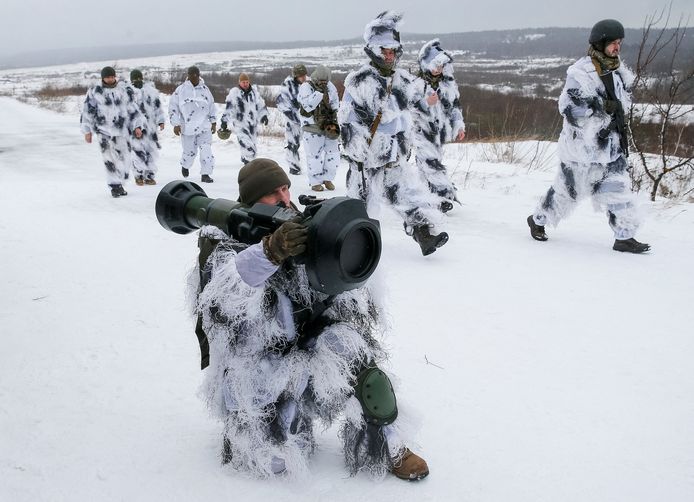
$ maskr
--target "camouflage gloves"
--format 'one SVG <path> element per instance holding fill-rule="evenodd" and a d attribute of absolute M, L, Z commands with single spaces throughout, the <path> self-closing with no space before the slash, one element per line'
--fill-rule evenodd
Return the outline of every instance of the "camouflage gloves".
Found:
<path fill-rule="evenodd" d="M 296 256 L 302 253 L 306 250 L 307 233 L 308 229 L 303 225 L 294 221 L 289 221 L 284 223 L 273 233 L 263 238 L 263 249 L 268 259 L 275 265 L 279 265 L 290 256 Z"/>

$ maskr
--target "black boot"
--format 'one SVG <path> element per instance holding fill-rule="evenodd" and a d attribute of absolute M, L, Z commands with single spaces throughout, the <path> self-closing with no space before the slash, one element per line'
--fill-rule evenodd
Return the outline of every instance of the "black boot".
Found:
<path fill-rule="evenodd" d="M 527 219 L 527 223 L 530 228 L 530 233 L 533 239 L 540 241 L 548 241 L 548 236 L 546 235 L 544 226 L 538 225 L 535 223 L 532 214 Z"/>
<path fill-rule="evenodd" d="M 439 206 L 439 210 L 443 213 L 445 213 L 453 209 L 453 204 L 451 201 L 445 200 L 447 201 L 442 201 Z"/>
<path fill-rule="evenodd" d="M 435 235 L 431 235 L 429 227 L 425 225 L 422 225 L 414 228 L 413 235 L 414 240 L 419 244 L 423 255 L 426 256 L 436 251 L 436 249 L 444 245 L 448 240 L 448 234 L 445 232 Z"/>
<path fill-rule="evenodd" d="M 127 193 L 120 184 L 115 184 L 113 185 L 109 185 L 111 188 L 111 193 L 112 197 L 116 198 L 127 195 Z"/>
<path fill-rule="evenodd" d="M 623 252 L 628 252 L 638 254 L 646 252 L 650 250 L 650 245 L 648 244 L 639 242 L 633 238 L 623 240 L 615 240 L 613 246 L 613 250 Z"/>
<path fill-rule="evenodd" d="M 185 179 L 186 178 L 189 176 L 189 169 L 182 167 L 181 170 L 182 175 Z"/>
<path fill-rule="evenodd" d="M 209 175 L 205 174 L 201 176 L 201 182 L 208 183 L 213 183 L 214 181 Z"/>
<path fill-rule="evenodd" d="M 292 167 L 289 168 L 289 173 L 293 175 L 299 175 L 301 174 L 301 170 L 292 166 Z"/>

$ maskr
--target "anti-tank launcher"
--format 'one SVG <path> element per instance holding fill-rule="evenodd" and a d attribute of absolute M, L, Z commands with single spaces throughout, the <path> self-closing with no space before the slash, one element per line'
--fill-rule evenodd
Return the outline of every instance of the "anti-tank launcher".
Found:
<path fill-rule="evenodd" d="M 304 264 L 311 286 L 318 291 L 332 295 L 362 286 L 375 270 L 380 258 L 381 250 L 380 224 L 377 220 L 369 218 L 363 201 L 346 197 L 337 197 L 329 199 L 298 199 L 307 208 L 299 214 L 294 209 L 258 203 L 251 206 L 225 199 L 210 199 L 198 184 L 186 181 L 173 181 L 163 187 L 156 200 L 155 210 L 159 223 L 166 229 L 179 234 L 187 234 L 205 225 L 213 225 L 240 242 L 253 245 L 275 230 L 284 222 L 299 219 L 308 229 L 307 250 L 294 260 Z"/>

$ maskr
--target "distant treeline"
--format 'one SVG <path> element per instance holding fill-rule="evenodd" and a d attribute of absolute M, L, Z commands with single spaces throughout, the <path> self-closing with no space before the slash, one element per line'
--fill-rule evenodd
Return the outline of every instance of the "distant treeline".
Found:
<path fill-rule="evenodd" d="M 511 59 L 541 57 L 558 57 L 574 59 L 584 54 L 587 48 L 587 38 L 590 28 L 530 28 L 526 29 L 433 34 L 403 33 L 402 38 L 407 50 L 415 49 L 425 41 L 438 37 L 445 49 L 457 51 L 465 51 L 494 59 Z M 361 38 L 339 40 L 309 40 L 286 42 L 254 42 L 242 41 L 170 43 L 63 49 L 48 49 L 9 56 L 0 57 L 0 69 L 64 64 L 88 61 L 110 61 L 177 54 L 194 54 L 198 53 L 312 47 L 335 47 L 345 45 L 364 44 Z M 640 29 L 626 29 L 623 49 L 623 55 L 627 64 L 634 65 L 642 33 Z M 694 61 L 694 37 L 689 37 L 684 40 L 677 66 L 683 66 Z"/>

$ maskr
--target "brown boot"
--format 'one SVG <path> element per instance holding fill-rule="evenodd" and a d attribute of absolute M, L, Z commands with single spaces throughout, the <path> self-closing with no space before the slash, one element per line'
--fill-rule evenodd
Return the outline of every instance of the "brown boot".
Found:
<path fill-rule="evenodd" d="M 332 182 L 332 181 L 327 180 L 323 182 L 323 183 L 326 189 L 331 191 L 335 190 L 335 186 Z"/>
<path fill-rule="evenodd" d="M 417 481 L 422 479 L 429 474 L 429 470 L 426 461 L 411 451 L 407 448 L 405 448 L 401 456 L 395 460 L 391 472 L 398 478 L 411 481 Z"/>
<path fill-rule="evenodd" d="M 136 177 L 135 178 L 135 182 L 137 186 L 143 186 L 145 181 L 143 177 L 138 176 Z"/>
<path fill-rule="evenodd" d="M 324 190 L 322 184 L 316 184 L 311 187 L 312 190 L 315 191 L 320 192 Z"/>

